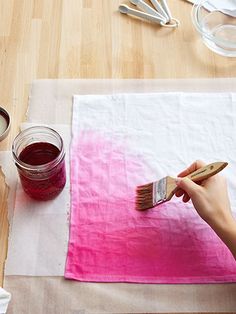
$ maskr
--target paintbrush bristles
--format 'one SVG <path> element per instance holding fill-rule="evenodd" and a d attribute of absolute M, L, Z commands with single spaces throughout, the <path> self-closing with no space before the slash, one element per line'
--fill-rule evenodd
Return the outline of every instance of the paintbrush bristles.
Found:
<path fill-rule="evenodd" d="M 135 209 L 139 211 L 143 211 L 145 210 L 153 207 L 153 183 L 149 183 L 141 186 L 138 186 L 136 189 L 136 196 L 135 205 Z"/>
<path fill-rule="evenodd" d="M 166 177 L 161 179 L 155 182 L 150 183 L 140 186 L 139 185 L 136 189 L 136 199 L 135 206 L 136 210 L 142 211 L 146 210 L 171 199 L 174 194 L 176 187 L 175 179 L 169 176 Z"/>

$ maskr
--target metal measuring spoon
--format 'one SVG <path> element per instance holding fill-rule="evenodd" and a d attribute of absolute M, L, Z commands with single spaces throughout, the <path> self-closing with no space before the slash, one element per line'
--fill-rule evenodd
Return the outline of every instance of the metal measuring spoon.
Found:
<path fill-rule="evenodd" d="M 168 6 L 166 0 L 160 0 L 162 7 L 166 13 L 168 17 L 169 21 L 173 20 L 172 19 L 172 15 Z"/>
<path fill-rule="evenodd" d="M 166 11 L 164 9 L 159 3 L 157 0 L 150 0 L 155 9 L 162 15 L 166 18 L 167 22 L 170 20 L 169 16 L 168 16 Z"/>
<path fill-rule="evenodd" d="M 133 9 L 128 6 L 124 4 L 121 4 L 119 7 L 119 11 L 123 14 L 127 14 L 142 18 L 148 20 L 152 22 L 159 23 L 157 24 L 164 25 L 166 23 L 166 19 L 160 18 L 156 16 L 149 14 Z"/>
<path fill-rule="evenodd" d="M 162 12 L 166 15 L 164 15 L 158 12 L 142 0 L 130 0 L 131 3 L 135 5 L 142 10 L 147 13 L 151 15 L 153 15 L 159 17 L 161 19 L 166 20 L 167 23 L 167 18 L 168 18 L 165 13 L 164 11 Z"/>

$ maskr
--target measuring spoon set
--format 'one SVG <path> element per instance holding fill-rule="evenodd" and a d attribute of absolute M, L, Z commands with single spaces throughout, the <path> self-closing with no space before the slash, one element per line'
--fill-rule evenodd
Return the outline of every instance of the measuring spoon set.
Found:
<path fill-rule="evenodd" d="M 152 7 L 143 0 L 130 0 L 131 3 L 141 10 L 138 10 L 134 9 L 125 4 L 121 4 L 119 7 L 119 11 L 124 14 L 132 15 L 138 17 L 160 24 L 161 26 L 174 28 L 179 26 L 180 22 L 176 19 L 172 17 L 170 10 L 167 4 L 166 0 L 150 0 L 151 3 L 153 7 Z"/>

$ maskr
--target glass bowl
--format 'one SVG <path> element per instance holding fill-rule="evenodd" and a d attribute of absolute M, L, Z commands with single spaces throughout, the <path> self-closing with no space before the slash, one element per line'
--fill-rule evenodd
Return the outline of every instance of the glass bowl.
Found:
<path fill-rule="evenodd" d="M 201 36 L 203 41 L 208 48 L 217 53 L 224 56 L 231 57 L 236 57 L 236 17 L 226 14 L 223 5 L 224 0 L 222 0 L 222 6 L 220 10 L 214 10 L 210 12 L 207 8 L 212 7 L 208 0 L 204 0 L 197 4 L 194 4 L 192 11 L 192 20 L 195 27 Z"/>

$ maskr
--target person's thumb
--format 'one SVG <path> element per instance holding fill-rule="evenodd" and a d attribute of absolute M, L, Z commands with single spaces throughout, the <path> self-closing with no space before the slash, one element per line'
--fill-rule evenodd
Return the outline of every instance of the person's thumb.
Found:
<path fill-rule="evenodd" d="M 200 186 L 198 185 L 188 178 L 187 177 L 183 178 L 178 177 L 176 180 L 176 182 L 177 186 L 183 190 L 188 194 L 190 198 L 199 190 Z"/>

